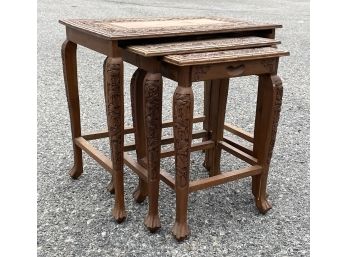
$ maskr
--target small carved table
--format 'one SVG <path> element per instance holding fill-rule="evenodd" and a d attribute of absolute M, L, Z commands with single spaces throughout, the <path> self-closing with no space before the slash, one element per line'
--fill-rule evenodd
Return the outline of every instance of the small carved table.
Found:
<path fill-rule="evenodd" d="M 161 179 L 173 187 L 178 184 L 185 187 L 177 201 L 184 208 L 179 218 L 181 227 L 185 227 L 187 198 L 188 190 L 194 191 L 202 188 L 206 185 L 221 184 L 208 180 L 203 183 L 195 183 L 188 185 L 187 177 L 188 171 L 188 150 L 206 149 L 207 156 L 205 165 L 210 171 L 211 176 L 219 174 L 215 159 L 219 155 L 211 146 L 219 142 L 219 147 L 233 152 L 252 162 L 254 166 L 246 172 L 253 176 L 253 191 L 256 195 L 265 176 L 261 176 L 261 168 L 257 165 L 258 161 L 251 154 L 247 155 L 237 146 L 221 140 L 221 126 L 233 133 L 254 141 L 265 140 L 261 135 L 254 139 L 232 126 L 224 126 L 219 115 L 218 130 L 208 117 L 212 115 L 210 105 L 212 101 L 219 101 L 228 84 L 226 79 L 217 79 L 212 75 L 214 70 L 206 71 L 204 66 L 187 66 L 180 56 L 171 55 L 160 61 L 149 61 L 149 57 L 139 58 L 136 47 L 158 43 L 166 43 L 182 41 L 208 40 L 218 40 L 222 38 L 258 37 L 254 45 L 259 47 L 271 44 L 259 38 L 274 39 L 276 30 L 281 25 L 254 23 L 225 18 L 185 17 L 181 18 L 122 19 L 106 20 L 63 20 L 59 22 L 66 26 L 66 40 L 62 46 L 62 53 L 65 84 L 71 123 L 74 154 L 74 165 L 70 172 L 71 178 L 78 178 L 83 172 L 82 149 L 113 175 L 111 188 L 115 188 L 115 204 L 113 215 L 117 222 L 122 222 L 126 217 L 124 201 L 123 166 L 124 162 L 139 174 L 139 186 L 134 195 L 137 201 L 141 201 L 149 194 L 149 211 L 144 223 L 152 232 L 160 226 L 158 215 L 158 191 L 159 157 L 171 156 L 176 153 L 176 163 L 182 163 L 179 174 L 185 175 L 177 177 L 176 183 L 166 173 L 160 172 Z M 107 56 L 104 63 L 104 85 L 108 130 L 97 134 L 81 135 L 80 110 L 79 103 L 76 60 L 76 48 L 78 44 Z M 153 97 L 159 99 L 162 93 L 156 89 L 162 86 L 160 73 L 168 77 L 176 76 L 179 86 L 174 98 L 174 121 L 163 122 L 161 127 L 169 127 L 174 125 L 175 137 L 161 140 L 160 130 L 152 129 L 156 122 L 161 120 L 161 112 L 153 112 L 152 108 L 161 109 L 161 103 L 145 106 L 146 112 L 155 113 L 145 124 L 143 116 L 138 113 L 143 109 L 137 103 Z M 123 59 L 142 68 L 132 78 L 132 104 L 135 128 L 124 128 L 123 69 Z M 184 116 L 192 113 L 191 89 L 190 82 L 205 79 L 205 116 L 198 117 Z M 206 45 L 202 49 L 196 48 L 179 46 L 179 51 L 168 50 L 165 54 L 177 54 L 226 49 L 232 49 L 233 42 L 220 41 L 221 43 Z M 110 137 L 111 160 L 91 145 L 88 140 Z M 158 141 L 168 143 L 175 142 L 175 151 L 170 150 L 159 153 Z M 191 133 L 190 124 L 203 121 L 206 132 Z M 143 142 L 124 146 L 124 134 L 135 133 L 137 142 Z M 272 90 L 275 77 L 261 77 L 260 84 L 270 85 L 267 90 Z M 204 136 L 206 140 L 198 147 L 188 145 L 191 139 Z M 144 80 L 157 81 L 149 84 L 148 91 L 139 90 Z M 137 149 L 138 161 L 132 160 L 126 152 Z M 239 72 L 238 67 L 232 67 L 227 73 L 228 77 Z M 184 238 L 188 232 L 185 228 L 177 236 L 178 240 Z M 263 112 L 256 117 L 261 125 L 265 113 Z M 145 135 L 138 132 L 142 125 L 146 131 Z M 183 66 L 178 75 L 175 66 Z M 247 39 L 246 46 L 250 47 L 253 42 Z M 262 68 L 267 66 L 272 64 L 263 63 Z M 259 96 L 258 102 L 266 100 Z M 148 49 L 148 56 L 151 56 L 151 49 Z M 265 109 L 272 107 L 265 103 Z M 239 45 L 243 45 L 243 40 L 239 40 Z M 127 46 L 135 46 L 131 51 Z M 257 154 L 261 149 L 253 149 Z M 222 177 L 214 181 L 226 180 Z M 151 71 L 147 75 L 144 70 Z M 217 92 L 211 88 L 219 88 Z M 216 69 L 222 68 L 218 64 Z M 191 69 L 196 71 L 191 74 Z M 264 133 L 259 129 L 259 134 Z"/>
<path fill-rule="evenodd" d="M 133 93 L 132 101 L 138 166 L 131 163 L 130 167 L 141 177 L 147 178 L 149 190 L 149 205 L 154 204 L 151 199 L 158 199 L 158 191 L 151 192 L 157 190 L 160 177 L 167 184 L 176 191 L 176 217 L 173 233 L 178 240 L 186 238 L 189 233 L 187 221 L 187 212 L 188 194 L 192 192 L 250 176 L 252 176 L 252 189 L 257 207 L 261 213 L 266 213 L 271 207 L 266 197 L 267 176 L 275 140 L 280 111 L 282 95 L 282 84 L 280 79 L 277 75 L 279 57 L 288 55 L 288 52 L 275 48 L 276 40 L 257 37 L 243 37 L 239 38 L 225 38 L 188 42 L 128 46 L 128 54 L 123 55 L 125 60 L 139 67 L 133 76 L 131 86 Z M 254 135 L 245 132 L 241 129 L 225 123 L 225 116 L 229 82 L 229 78 L 253 75 L 259 76 L 258 98 L 257 102 Z M 173 107 L 174 151 L 162 150 L 160 145 L 170 143 L 161 139 L 162 79 L 161 75 L 178 82 L 173 98 Z M 209 170 L 210 177 L 193 181 L 189 180 L 190 166 L 190 151 L 206 150 L 204 166 Z M 203 120 L 193 117 L 194 95 L 190 84 L 196 81 L 205 81 L 205 104 Z M 220 159 L 222 149 L 251 165 L 242 169 L 220 172 Z M 165 171 L 160 169 L 160 159 L 171 155 L 175 155 L 175 180 Z M 224 128 L 243 139 L 253 143 L 253 149 L 249 149 L 225 136 Z M 154 230 L 160 226 L 157 209 L 150 209 L 153 211 L 145 223 L 149 228 Z M 165 55 L 159 58 L 163 53 L 190 50 L 194 53 L 197 47 L 203 52 L 187 54 L 177 54 Z M 192 132 L 192 123 L 203 121 L 204 130 Z M 138 200 L 143 200 L 147 190 L 139 187 Z M 229 50 L 208 52 L 210 48 L 218 48 L 218 44 Z M 204 138 L 202 143 L 192 144 L 192 138 Z M 144 110 L 140 112 L 136 105 L 144 106 Z M 133 96 L 142 92 L 144 96 L 138 97 Z"/>

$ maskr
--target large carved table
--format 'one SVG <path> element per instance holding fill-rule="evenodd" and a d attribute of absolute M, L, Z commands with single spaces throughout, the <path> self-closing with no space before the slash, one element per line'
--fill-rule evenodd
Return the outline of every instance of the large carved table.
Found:
<path fill-rule="evenodd" d="M 139 134 L 134 128 L 124 128 L 124 105 L 123 60 L 148 70 L 162 73 L 169 78 L 172 71 L 168 68 L 160 66 L 158 61 L 151 61 L 147 58 L 139 58 L 140 55 L 151 56 L 154 49 L 148 48 L 146 53 L 135 54 L 141 52 L 141 46 L 157 43 L 165 43 L 201 40 L 215 40 L 216 48 L 221 49 L 226 48 L 231 49 L 231 42 L 226 43 L 226 41 L 216 42 L 221 38 L 253 37 L 275 39 L 275 29 L 281 25 L 253 23 L 225 18 L 211 18 L 201 17 L 187 18 L 180 18 L 126 19 L 100 20 L 63 20 L 59 21 L 66 26 L 66 40 L 62 46 L 62 53 L 65 84 L 71 123 L 74 157 L 74 164 L 70 172 L 71 178 L 77 178 L 83 173 L 82 149 L 92 157 L 103 167 L 112 174 L 112 182 L 109 189 L 115 188 L 115 206 L 113 210 L 113 215 L 117 222 L 122 222 L 126 217 L 124 201 L 123 167 L 124 163 L 139 173 L 139 186 L 134 195 L 137 201 L 142 201 L 146 196 L 144 192 L 148 190 L 149 200 L 149 212 L 145 222 L 149 229 L 153 231 L 159 227 L 158 212 L 158 185 L 148 185 L 144 174 L 148 174 L 145 168 L 152 163 L 138 157 L 138 161 L 134 161 L 126 152 L 132 150 L 137 150 L 137 154 L 144 151 L 144 145 L 134 144 L 124 145 L 124 134 L 135 133 L 139 143 L 143 135 Z M 95 134 L 81 135 L 81 129 L 76 58 L 76 49 L 77 45 L 83 46 L 107 56 L 103 66 L 105 98 L 108 130 Z M 136 83 L 143 80 L 145 75 L 138 72 L 132 79 L 132 91 L 134 123 L 140 119 L 143 106 L 137 106 L 133 104 L 143 97 L 142 93 L 135 93 L 137 87 L 142 87 Z M 91 145 L 88 141 L 109 136 L 111 152 L 111 160 Z M 208 115 L 211 90 L 214 81 L 209 82 L 209 76 L 202 76 L 206 79 L 205 92 L 205 114 Z M 253 140 L 252 136 L 232 126 L 224 125 L 225 129 L 248 140 Z M 180 47 L 179 51 L 169 47 L 164 54 L 193 52 L 188 43 L 187 49 Z M 166 173 L 161 173 L 161 180 L 174 187 L 176 182 Z M 203 127 L 208 128 L 215 125 L 208 124 L 205 116 L 193 117 L 192 122 L 205 122 Z M 198 132 L 189 136 L 194 138 L 207 137 L 207 132 Z M 196 150 L 205 149 L 212 142 L 208 141 L 196 146 Z M 174 155 L 174 150 L 168 150 L 160 153 L 162 157 Z M 161 127 L 168 127 L 173 126 L 173 121 L 162 122 Z M 161 139 L 161 143 L 174 143 L 174 138 Z M 215 175 L 219 173 L 216 169 L 209 167 L 211 175 Z M 202 184 L 195 184 L 195 190 L 201 189 Z M 196 74 L 200 79 L 201 70 L 196 70 Z M 195 47 L 197 52 L 201 51 L 199 47 Z M 213 154 L 208 154 L 208 158 L 212 158 Z M 213 160 L 207 160 L 207 163 L 211 164 Z M 136 46 L 130 51 L 129 46 Z M 210 44 L 210 48 L 214 49 L 214 45 Z M 140 80 L 137 76 L 143 76 Z M 152 80 L 157 80 L 156 76 Z M 190 190 L 194 191 L 193 186 Z"/>

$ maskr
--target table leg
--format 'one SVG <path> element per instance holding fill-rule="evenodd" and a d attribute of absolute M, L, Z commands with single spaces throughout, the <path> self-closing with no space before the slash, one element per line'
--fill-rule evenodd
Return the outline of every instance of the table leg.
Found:
<path fill-rule="evenodd" d="M 191 83 L 183 83 L 179 81 L 179 84 L 174 94 L 173 101 L 174 140 L 176 176 L 175 179 L 176 203 L 176 220 L 172 231 L 177 240 L 184 240 L 189 234 L 189 229 L 187 221 L 187 214 L 189 187 L 190 156 L 190 150 L 192 139 L 193 112 L 194 102 L 193 92 L 192 90 Z"/>
<path fill-rule="evenodd" d="M 252 191 L 255 198 L 256 205 L 260 212 L 265 214 L 271 207 L 269 201 L 268 203 L 266 190 L 268 173 L 271 159 L 276 137 L 278 123 L 281 109 L 283 89 L 281 79 L 276 75 L 263 75 L 259 77 L 256 117 L 255 120 L 254 143 L 254 153 L 263 169 L 261 174 L 252 177 Z"/>
<path fill-rule="evenodd" d="M 143 163 L 143 159 L 146 158 L 146 141 L 145 136 L 144 117 L 143 110 L 144 102 L 143 95 L 144 91 L 143 84 L 146 73 L 147 72 L 139 68 L 134 72 L 131 81 L 130 89 L 131 95 L 131 102 L 132 110 L 133 126 L 135 130 L 134 136 L 135 140 L 137 158 L 139 163 Z M 139 177 L 139 182 L 137 187 L 133 193 L 133 196 L 136 202 L 140 203 L 144 201 L 148 195 L 148 191 L 147 182 Z"/>
<path fill-rule="evenodd" d="M 73 139 L 81 136 L 80 108 L 79 102 L 78 85 L 77 72 L 76 55 L 76 51 L 77 45 L 69 40 L 67 40 L 63 43 L 61 51 L 63 66 L 65 85 L 71 125 L 72 141 Z M 73 142 L 74 165 L 70 171 L 70 176 L 76 180 L 83 172 L 82 150 Z"/>
<path fill-rule="evenodd" d="M 203 129 L 209 132 L 211 131 L 210 112 L 210 105 L 212 101 L 212 94 L 211 96 L 212 90 L 212 81 L 204 81 L 204 113 L 205 119 L 203 123 Z M 205 159 L 203 163 L 203 166 L 208 170 L 209 174 L 209 176 L 212 176 L 212 172 L 211 167 L 214 165 L 210 162 L 210 158 L 209 156 L 210 150 L 202 150 L 205 154 Z M 208 133 L 208 135 L 202 139 L 203 142 L 211 139 L 211 133 Z"/>
<path fill-rule="evenodd" d="M 209 175 L 212 176 L 220 174 L 220 169 L 221 149 L 218 144 L 223 138 L 225 116 L 228 93 L 229 79 L 219 79 L 215 80 L 205 81 L 205 91 L 208 91 L 210 93 L 205 94 L 205 98 L 209 98 L 205 101 L 205 105 L 204 109 L 206 118 L 206 120 L 203 125 L 206 130 L 210 131 L 210 140 L 215 141 L 215 147 L 206 151 L 204 165 L 209 171 Z"/>
<path fill-rule="evenodd" d="M 161 73 L 152 73 L 148 72 L 145 77 L 143 86 L 144 88 L 144 99 L 145 103 L 144 107 L 145 115 L 145 127 L 147 160 L 148 180 L 148 188 L 149 206 L 148 213 L 145 219 L 145 224 L 150 231 L 153 232 L 160 228 L 160 221 L 158 211 L 159 188 L 160 174 L 160 163 L 161 141 L 162 117 L 162 93 L 163 83 Z"/>
<path fill-rule="evenodd" d="M 123 164 L 124 129 L 124 107 L 123 84 L 123 62 L 121 58 L 106 57 L 104 64 L 104 85 L 106 106 L 107 120 L 111 152 L 111 157 L 114 173 L 112 177 L 115 190 L 115 206 L 113 210 L 113 215 L 117 222 L 122 222 L 126 216 L 124 202 Z"/>

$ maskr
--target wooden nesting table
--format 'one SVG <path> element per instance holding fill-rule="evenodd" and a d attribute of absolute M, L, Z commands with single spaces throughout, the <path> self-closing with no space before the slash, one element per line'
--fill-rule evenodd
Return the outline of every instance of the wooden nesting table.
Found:
<path fill-rule="evenodd" d="M 275 45 L 281 43 L 275 39 L 275 29 L 281 25 L 253 23 L 225 18 L 187 17 L 180 18 L 126 19 L 104 20 L 64 20 L 59 22 L 65 25 L 67 38 L 62 47 L 62 52 L 65 83 L 71 123 L 74 153 L 74 165 L 70 172 L 71 177 L 77 178 L 83 173 L 82 149 L 113 175 L 110 190 L 115 189 L 115 204 L 113 215 L 117 222 L 122 222 L 126 216 L 124 201 L 123 166 L 124 163 L 139 175 L 139 185 L 134 194 L 135 200 L 140 202 L 149 196 L 149 210 L 144 224 L 153 232 L 160 227 L 158 211 L 159 178 L 176 190 L 177 214 L 173 232 L 178 240 L 184 239 L 189 233 L 187 222 L 187 193 L 248 176 L 253 178 L 253 191 L 258 209 L 264 213 L 271 207 L 266 199 L 267 174 L 274 143 L 281 102 L 281 81 L 276 75 L 279 57 L 289 53 L 277 49 Z M 104 63 L 104 76 L 105 96 L 108 130 L 95 134 L 81 135 L 76 59 L 76 45 L 84 46 L 107 56 Z M 228 88 L 228 78 L 248 75 L 259 75 L 259 88 L 254 136 L 224 122 Z M 131 87 L 132 109 L 134 128 L 124 128 L 123 69 L 123 61 L 136 65 L 139 69 L 132 75 Z M 178 87 L 173 97 L 173 121 L 162 122 L 162 75 L 178 82 Z M 189 182 L 189 165 L 190 151 L 205 150 L 206 154 L 205 166 L 209 171 L 210 177 L 197 181 Z M 222 148 L 252 165 L 241 170 L 221 173 L 219 166 Z M 192 81 L 205 81 L 205 104 L 203 116 L 193 117 L 193 93 L 191 87 Z M 111 152 L 111 160 L 91 145 L 88 141 L 109 136 Z M 160 158 L 175 156 L 176 166 L 176 175 L 175 179 L 159 167 Z M 250 150 L 223 136 L 224 129 L 252 143 L 255 147 Z M 161 138 L 161 128 L 173 127 L 175 137 Z M 135 144 L 124 145 L 124 134 L 135 133 Z M 192 125 L 196 122 L 203 122 L 204 130 L 192 132 Z M 174 150 L 161 150 L 161 145 L 174 143 Z M 126 152 L 136 150 L 138 160 L 134 160 Z M 192 138 L 203 138 L 203 142 L 191 145 Z"/>

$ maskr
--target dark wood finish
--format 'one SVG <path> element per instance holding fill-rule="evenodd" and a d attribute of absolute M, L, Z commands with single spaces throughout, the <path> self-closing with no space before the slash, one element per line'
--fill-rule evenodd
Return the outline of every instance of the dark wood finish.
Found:
<path fill-rule="evenodd" d="M 80 110 L 78 88 L 77 74 L 76 53 L 76 44 L 68 40 L 63 43 L 61 51 L 65 84 L 66 93 L 69 111 L 70 116 L 71 128 L 72 139 L 76 138 L 81 136 L 81 131 Z M 83 172 L 82 150 L 72 141 L 73 145 L 74 163 L 72 168 L 69 173 L 72 178 L 77 179 Z"/>
<path fill-rule="evenodd" d="M 251 37 L 244 37 L 218 38 L 202 40 L 188 41 L 184 41 L 154 44 L 138 45 L 132 45 L 127 47 L 127 50 L 136 54 L 141 55 L 146 57 L 153 56 L 162 56 L 174 54 L 181 54 L 201 52 L 208 52 L 216 50 L 224 50 L 239 49 L 255 47 L 259 47 L 272 46 L 281 43 L 277 40 L 260 37 L 249 36 Z"/>
<path fill-rule="evenodd" d="M 126 217 L 124 201 L 123 165 L 123 155 L 124 135 L 123 131 L 124 127 L 123 82 L 123 62 L 121 58 L 106 57 L 104 64 L 104 78 L 105 96 L 107 119 L 110 143 L 112 164 L 113 164 L 113 173 L 112 177 L 115 190 L 115 206 L 113 210 L 113 216 L 117 222 L 122 222 Z"/>
<path fill-rule="evenodd" d="M 145 77 L 143 82 L 144 92 L 144 102 L 146 142 L 148 181 L 148 192 L 149 202 L 148 213 L 145 219 L 145 226 L 152 232 L 154 232 L 161 227 L 158 210 L 160 163 L 161 144 L 162 110 L 162 89 L 163 85 L 161 73 L 150 73 L 148 72 Z"/>
<path fill-rule="evenodd" d="M 138 162 L 146 157 L 146 145 L 144 115 L 142 115 L 143 109 L 143 98 L 144 100 L 143 93 L 144 90 L 143 85 L 143 81 L 147 72 L 138 68 L 132 76 L 130 88 L 131 96 L 132 114 L 134 130 L 135 145 Z M 144 201 L 148 194 L 148 186 L 147 181 L 140 177 L 139 178 L 139 182 L 137 187 L 133 193 L 133 196 L 136 202 L 140 203 Z"/>
<path fill-rule="evenodd" d="M 281 79 L 276 75 L 265 74 L 265 75 L 259 77 L 258 95 L 257 102 L 257 107 L 255 120 L 254 141 L 255 139 L 254 148 L 254 154 L 258 159 L 258 164 L 262 165 L 263 169 L 261 174 L 252 177 L 252 191 L 255 197 L 256 206 L 261 213 L 266 213 L 271 207 L 271 206 L 267 199 L 267 194 L 266 190 L 269 167 L 275 142 L 278 123 L 281 109 L 283 89 Z"/>

